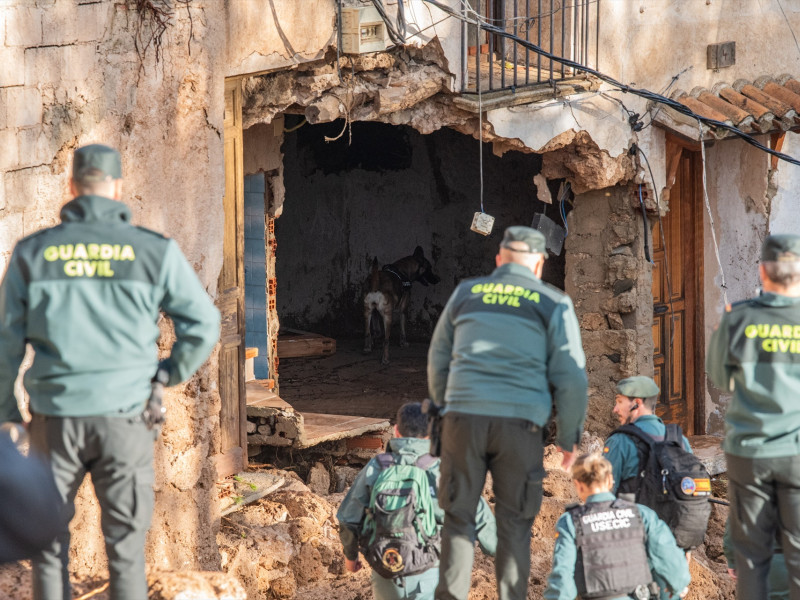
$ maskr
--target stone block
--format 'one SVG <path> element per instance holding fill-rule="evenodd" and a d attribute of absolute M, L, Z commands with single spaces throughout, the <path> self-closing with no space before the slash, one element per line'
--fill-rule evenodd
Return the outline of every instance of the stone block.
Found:
<path fill-rule="evenodd" d="M 75 44 L 77 45 L 65 47 L 61 67 L 62 71 L 61 76 L 62 81 L 84 81 L 88 79 L 92 70 L 96 65 L 96 58 L 95 45 L 91 44 Z"/>
<path fill-rule="evenodd" d="M 17 137 L 19 145 L 19 152 L 18 163 L 20 167 L 25 167 L 36 166 L 50 163 L 57 149 L 51 149 L 51 139 L 43 133 L 41 125 L 20 130 Z"/>
<path fill-rule="evenodd" d="M 599 313 L 586 313 L 580 317 L 580 326 L 582 330 L 593 331 L 608 329 L 608 325 L 604 316 Z"/>
<path fill-rule="evenodd" d="M 47 181 L 53 178 L 48 167 L 35 167 L 15 170 L 5 174 L 5 189 L 8 209 L 35 212 L 38 208 L 32 205 L 41 193 L 46 199 L 45 194 L 55 190 L 47 190 Z M 4 152 L 0 152 L 0 170 L 7 169 L 2 165 L 8 154 L 14 154 L 13 165 L 17 163 L 17 155 L 16 132 L 11 132 L 11 139 L 3 137 L 7 132 L 0 132 L 0 148 L 4 148 Z M 39 209 L 42 213 L 47 212 L 42 205 Z"/>
<path fill-rule="evenodd" d="M 311 468 L 306 482 L 310 490 L 316 494 L 321 496 L 328 495 L 330 487 L 330 475 L 322 462 L 316 462 Z"/>
<path fill-rule="evenodd" d="M 16 131 L 9 129 L 0 130 L 0 147 L 2 150 L 0 153 L 0 170 L 9 170 L 17 167 L 18 163 L 18 147 L 16 139 Z"/>
<path fill-rule="evenodd" d="M 72 2 L 58 2 L 42 14 L 42 45 L 63 45 L 75 43 L 77 40 L 78 21 L 76 7 Z"/>
<path fill-rule="evenodd" d="M 24 49 L 20 47 L 16 48 L 2 47 L 0 50 L 0 87 L 16 86 L 23 85 L 25 81 Z"/>
<path fill-rule="evenodd" d="M 41 124 L 43 111 L 41 94 L 38 89 L 31 87 L 15 87 L 7 90 L 7 119 L 11 127 L 25 127 L 37 125 Z"/>
<path fill-rule="evenodd" d="M 46 47 L 44 48 L 31 48 L 25 49 L 24 58 L 24 80 L 26 86 L 35 86 L 41 84 L 56 83 L 60 81 L 63 56 L 65 49 L 64 47 Z"/>
<path fill-rule="evenodd" d="M 248 434 L 253 433 L 255 433 L 257 429 L 257 424 L 252 421 L 248 420 L 246 423 L 246 431 Z"/>
<path fill-rule="evenodd" d="M 18 6 L 7 10 L 5 16 L 5 42 L 6 46 L 17 46 L 30 47 L 42 44 L 42 14 L 40 9 L 30 6 Z"/>

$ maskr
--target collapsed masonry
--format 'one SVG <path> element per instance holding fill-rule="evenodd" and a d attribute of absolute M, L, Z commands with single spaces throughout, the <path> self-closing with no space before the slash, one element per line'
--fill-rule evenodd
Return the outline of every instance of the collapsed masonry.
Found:
<path fill-rule="evenodd" d="M 348 125 L 355 121 L 373 121 L 409 126 L 426 135 L 444 127 L 490 143 L 498 157 L 511 150 L 541 155 L 543 178 L 568 180 L 576 196 L 570 220 L 570 234 L 565 241 L 567 271 L 566 290 L 574 301 L 583 334 L 590 384 L 590 407 L 586 429 L 602 435 L 611 429 L 608 401 L 615 381 L 634 374 L 652 372 L 652 353 L 640 350 L 651 347 L 652 300 L 650 267 L 644 257 L 642 217 L 633 184 L 636 171 L 632 158 L 626 153 L 613 157 L 599 146 L 586 131 L 571 129 L 558 134 L 540 148 L 527 147 L 521 139 L 501 136 L 496 132 L 489 112 L 483 121 L 462 97 L 450 92 L 452 76 L 437 40 L 421 48 L 404 48 L 389 52 L 355 56 L 328 55 L 324 61 L 301 64 L 294 69 L 251 77 L 244 81 L 243 116 L 246 146 L 249 133 L 267 130 L 277 136 L 274 126 L 286 114 L 302 115 L 310 124 L 344 120 L 341 136 L 349 136 Z M 272 157 L 252 167 L 265 173 L 269 190 L 267 213 L 267 279 L 275 279 L 275 249 L 273 220 L 281 215 L 284 200 L 282 156 L 280 152 L 281 133 L 277 142 L 271 141 Z M 269 310 L 270 335 L 277 334 L 278 314 L 272 305 Z M 269 356 L 270 372 L 277 372 L 277 354 Z M 655 204 L 647 203 L 649 217 L 655 216 Z M 593 89 L 591 82 L 580 89 Z M 531 112 L 525 119 L 534 120 Z"/>

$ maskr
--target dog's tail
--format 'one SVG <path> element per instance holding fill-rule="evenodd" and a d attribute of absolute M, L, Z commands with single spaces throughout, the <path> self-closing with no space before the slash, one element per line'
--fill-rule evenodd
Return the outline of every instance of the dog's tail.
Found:
<path fill-rule="evenodd" d="M 375 257 L 372 263 L 370 283 L 370 292 L 375 292 L 379 290 L 379 270 L 377 257 Z"/>

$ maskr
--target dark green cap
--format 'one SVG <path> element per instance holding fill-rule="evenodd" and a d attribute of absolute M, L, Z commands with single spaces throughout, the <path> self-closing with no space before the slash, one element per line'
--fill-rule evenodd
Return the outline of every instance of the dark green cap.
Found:
<path fill-rule="evenodd" d="M 656 396 L 660 393 L 660 389 L 652 378 L 645 376 L 634 376 L 622 380 L 617 383 L 616 389 L 617 393 L 630 398 L 648 398 Z"/>
<path fill-rule="evenodd" d="M 534 253 L 545 253 L 546 241 L 544 235 L 538 231 L 529 227 L 523 226 L 511 226 L 506 229 L 500 247 L 514 251 L 523 252 L 527 251 L 519 248 L 511 247 L 510 242 L 521 242 L 526 244 L 528 248 L 527 252 Z"/>
<path fill-rule="evenodd" d="M 800 236 L 791 234 L 785 234 L 781 235 L 772 235 L 767 237 L 762 245 L 761 258 L 761 262 L 789 262 L 800 261 Z"/>
<path fill-rule="evenodd" d="M 100 144 L 91 144 L 77 149 L 74 153 L 72 176 L 74 180 L 81 179 L 87 181 L 101 181 L 110 176 L 113 179 L 122 179 L 121 158 L 119 152 L 113 148 Z"/>

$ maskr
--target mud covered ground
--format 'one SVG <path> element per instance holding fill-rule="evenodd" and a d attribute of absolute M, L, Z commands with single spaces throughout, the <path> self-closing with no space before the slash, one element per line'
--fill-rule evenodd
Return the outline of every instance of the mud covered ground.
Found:
<path fill-rule="evenodd" d="M 367 567 L 357 574 L 345 573 L 335 514 L 345 493 L 313 493 L 307 485 L 303 457 L 296 456 L 297 467 L 290 470 L 266 469 L 283 477 L 287 483 L 280 490 L 221 519 L 217 538 L 223 571 L 236 577 L 246 589 L 250 600 L 271 600 L 297 598 L 305 600 L 366 600 L 372 598 Z M 558 468 L 561 455 L 551 446 L 546 449 L 545 464 L 549 471 L 544 483 L 544 497 L 541 511 L 534 524 L 531 546 L 532 565 L 528 599 L 540 599 L 550 569 L 556 521 L 567 504 L 576 500 L 569 475 Z M 705 545 L 694 551 L 691 567 L 690 600 L 730 600 L 734 599 L 733 584 L 727 575 L 722 549 L 722 535 L 728 508 L 715 505 Z M 29 565 L 23 562 L 0 567 L 0 600 L 27 600 L 31 598 Z M 469 600 L 496 600 L 493 559 L 484 556 L 477 549 Z M 75 581 L 75 596 L 101 589 L 104 581 Z M 599 440 L 585 435 L 583 449 L 593 449 L 599 446 Z M 107 600 L 107 591 L 90 596 L 97 600 Z M 491 484 L 487 482 L 485 494 L 492 504 Z M 162 600 L 162 595 L 150 597 Z"/>
<path fill-rule="evenodd" d="M 295 472 L 282 471 L 289 482 L 284 489 L 259 502 L 225 518 L 218 537 L 224 569 L 237 576 L 247 589 L 251 600 L 269 600 L 281 598 L 302 598 L 306 600 L 365 600 L 371 598 L 368 568 L 354 575 L 344 571 L 343 557 L 338 540 L 335 513 L 345 493 L 313 494 Z M 545 495 L 541 511 L 534 524 L 531 546 L 532 565 L 528 599 L 541 598 L 550 568 L 555 536 L 555 523 L 567 504 L 576 500 L 569 475 L 558 468 L 561 456 L 551 445 L 546 452 L 545 462 L 549 472 L 544 487 Z M 734 598 L 733 583 L 727 575 L 721 544 L 727 508 L 715 504 L 705 546 L 695 549 L 691 565 L 692 581 L 688 598 L 692 600 L 730 600 Z M 477 551 L 469 600 L 496 600 L 493 560 Z M 601 440 L 584 436 L 584 449 L 598 449 Z M 485 494 L 492 504 L 491 485 L 488 481 Z"/>
<path fill-rule="evenodd" d="M 376 348 L 369 354 L 362 353 L 363 339 L 337 339 L 337 351 L 334 355 L 310 358 L 289 358 L 280 360 L 279 395 L 300 412 L 354 415 L 381 418 L 394 418 L 398 407 L 406 402 L 423 400 L 427 395 L 427 378 L 426 371 L 428 342 L 411 342 L 407 348 L 400 348 L 395 341 L 390 348 L 390 365 L 380 364 L 380 349 Z"/>

